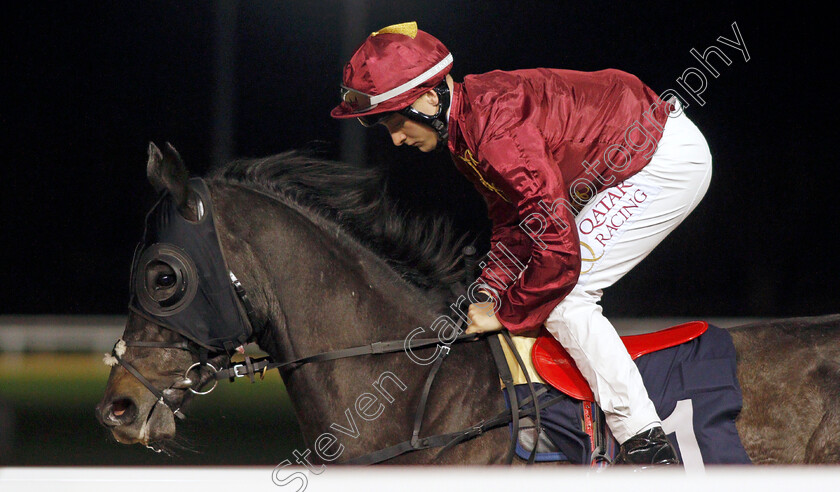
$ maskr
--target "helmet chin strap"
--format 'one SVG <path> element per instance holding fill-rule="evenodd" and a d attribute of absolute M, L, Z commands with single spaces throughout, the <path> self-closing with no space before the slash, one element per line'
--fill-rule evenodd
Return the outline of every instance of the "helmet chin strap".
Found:
<path fill-rule="evenodd" d="M 433 89 L 437 93 L 439 100 L 437 112 L 433 115 L 428 115 L 421 112 L 410 106 L 408 106 L 398 112 L 408 118 L 431 127 L 435 130 L 438 136 L 438 141 L 435 150 L 439 151 L 445 148 L 448 140 L 448 126 L 446 121 L 446 117 L 450 104 L 450 92 L 445 79 Z"/>

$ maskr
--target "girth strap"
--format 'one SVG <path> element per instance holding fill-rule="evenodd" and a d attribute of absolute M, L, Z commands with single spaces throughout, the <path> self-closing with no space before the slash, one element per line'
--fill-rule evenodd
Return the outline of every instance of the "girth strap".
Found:
<path fill-rule="evenodd" d="M 431 388 L 437 374 L 444 360 L 450 352 L 450 348 L 445 345 L 445 350 L 439 354 L 432 366 L 428 375 L 416 410 L 411 441 L 411 445 L 416 448 L 420 443 L 419 435 L 420 433 L 426 405 Z"/>
<path fill-rule="evenodd" d="M 512 375 L 508 366 L 499 340 L 496 335 L 490 335 L 487 340 L 489 346 L 501 380 L 509 397 L 510 403 L 510 416 L 513 428 L 513 436 L 504 462 L 508 464 L 512 463 L 519 434 L 519 406 Z"/>

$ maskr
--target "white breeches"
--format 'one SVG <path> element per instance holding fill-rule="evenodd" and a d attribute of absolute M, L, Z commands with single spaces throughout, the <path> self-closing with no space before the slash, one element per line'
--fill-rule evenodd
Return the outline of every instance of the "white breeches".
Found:
<path fill-rule="evenodd" d="M 605 413 L 607 423 L 616 439 L 621 443 L 660 420 L 643 384 L 640 373 L 628 354 L 613 326 L 603 315 L 599 303 L 603 289 L 612 285 L 646 257 L 698 204 L 708 188 L 711 176 L 711 155 L 703 135 L 684 114 L 668 117 L 663 135 L 650 163 L 625 182 L 602 191 L 581 210 L 576 221 L 581 242 L 582 266 L 580 278 L 574 289 L 551 313 L 545 323 L 546 327 L 570 354 L 592 389 L 597 402 Z"/>

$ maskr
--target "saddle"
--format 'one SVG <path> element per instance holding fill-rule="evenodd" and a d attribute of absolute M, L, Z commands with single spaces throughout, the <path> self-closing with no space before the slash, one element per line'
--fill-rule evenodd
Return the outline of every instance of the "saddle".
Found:
<path fill-rule="evenodd" d="M 591 389 L 569 354 L 552 335 L 542 328 L 531 350 L 531 357 L 534 367 L 541 378 L 547 383 L 570 397 L 592 403 L 594 399 Z M 693 321 L 648 334 L 625 336 L 621 338 L 630 355 L 634 360 L 640 356 L 675 346 L 692 340 L 703 334 L 708 328 L 708 323 L 703 321 Z"/>

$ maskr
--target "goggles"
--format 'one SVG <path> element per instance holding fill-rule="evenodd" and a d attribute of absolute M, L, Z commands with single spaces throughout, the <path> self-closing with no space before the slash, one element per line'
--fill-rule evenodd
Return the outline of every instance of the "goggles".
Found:
<path fill-rule="evenodd" d="M 353 113 L 362 113 L 374 109 L 382 99 L 376 96 L 372 96 L 348 87 L 341 85 L 340 93 L 342 101 L 350 107 Z"/>
<path fill-rule="evenodd" d="M 363 113 L 372 110 L 377 106 L 381 99 L 341 85 L 341 100 L 345 103 L 352 109 L 353 113 Z M 362 125 L 366 127 L 372 127 L 381 122 L 391 114 L 391 112 L 385 112 L 372 115 L 361 116 L 357 118 Z"/>

